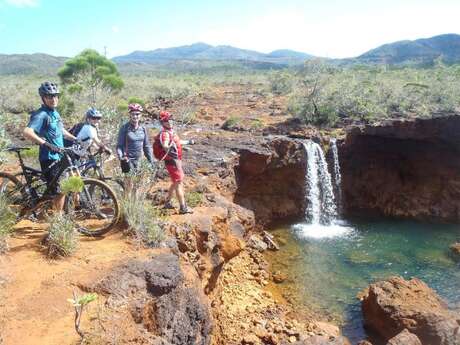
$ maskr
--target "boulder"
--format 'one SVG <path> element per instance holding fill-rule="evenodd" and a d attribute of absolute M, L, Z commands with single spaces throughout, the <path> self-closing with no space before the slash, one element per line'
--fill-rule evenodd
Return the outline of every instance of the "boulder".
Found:
<path fill-rule="evenodd" d="M 451 256 L 455 259 L 459 260 L 460 258 L 460 243 L 456 242 L 458 243 L 455 243 L 450 246 L 450 250 Z"/>
<path fill-rule="evenodd" d="M 82 287 L 88 291 L 94 291 L 109 296 L 108 301 L 115 305 L 127 303 L 129 307 L 129 311 L 135 323 L 143 325 L 144 331 L 139 331 L 139 338 L 154 339 L 154 344 L 189 344 L 208 345 L 211 340 L 212 321 L 208 299 L 203 293 L 200 281 L 189 273 L 194 271 L 188 266 L 187 278 L 183 271 L 178 257 L 170 252 L 156 253 L 150 260 L 131 260 L 117 267 L 107 276 L 90 286 Z"/>
<path fill-rule="evenodd" d="M 419 338 L 414 334 L 410 333 L 407 329 L 404 329 L 403 331 L 388 341 L 387 345 L 422 345 Z"/>
<path fill-rule="evenodd" d="M 449 310 L 446 305 L 435 292 L 419 279 L 406 280 L 401 277 L 392 277 L 387 280 L 371 284 L 363 295 L 362 308 L 365 326 L 378 334 L 387 341 L 394 337 L 406 329 L 417 336 L 423 344 L 436 345 L 449 345 L 460 344 L 460 316 Z"/>

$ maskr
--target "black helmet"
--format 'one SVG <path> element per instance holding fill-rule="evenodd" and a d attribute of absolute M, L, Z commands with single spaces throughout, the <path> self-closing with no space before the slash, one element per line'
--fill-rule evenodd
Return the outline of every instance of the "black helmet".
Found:
<path fill-rule="evenodd" d="M 89 118 L 100 119 L 102 118 L 102 114 L 95 108 L 89 108 L 86 113 L 86 117 Z"/>
<path fill-rule="evenodd" d="M 43 97 L 47 95 L 59 95 L 60 93 L 58 89 L 58 85 L 54 83 L 47 81 L 41 84 L 38 90 L 40 96 Z"/>

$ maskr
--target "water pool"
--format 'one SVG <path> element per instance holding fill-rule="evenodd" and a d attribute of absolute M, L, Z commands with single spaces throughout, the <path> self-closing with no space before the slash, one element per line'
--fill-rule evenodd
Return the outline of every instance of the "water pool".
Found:
<path fill-rule="evenodd" d="M 281 288 L 295 295 L 295 299 L 310 309 L 328 316 L 341 324 L 343 333 L 354 343 L 366 337 L 362 324 L 360 303 L 356 296 L 360 291 L 376 280 L 384 279 L 392 275 L 400 275 L 405 278 L 419 277 L 447 301 L 450 307 L 457 309 L 460 305 L 460 265 L 449 256 L 449 245 L 460 238 L 460 225 L 437 225 L 405 221 L 354 221 L 349 223 L 339 222 L 331 226 L 301 224 L 277 226 L 271 231 L 282 244 L 279 252 L 267 254 L 274 270 L 283 272 L 289 277 L 281 284 Z"/>

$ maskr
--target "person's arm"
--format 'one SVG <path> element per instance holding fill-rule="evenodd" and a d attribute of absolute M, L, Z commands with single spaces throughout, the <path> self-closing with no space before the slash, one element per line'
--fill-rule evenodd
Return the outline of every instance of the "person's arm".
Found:
<path fill-rule="evenodd" d="M 76 141 L 77 139 L 76 137 L 69 132 L 64 128 L 62 129 L 64 138 L 72 141 Z"/>
<path fill-rule="evenodd" d="M 172 139 L 167 131 L 162 131 L 159 137 L 161 146 L 162 146 L 165 151 L 168 151 L 172 143 Z"/>
<path fill-rule="evenodd" d="M 45 124 L 46 119 L 46 115 L 40 114 L 32 115 L 28 125 L 23 131 L 23 136 L 27 139 L 31 141 L 36 144 L 41 145 L 47 146 L 48 149 L 54 152 L 59 152 L 60 148 L 48 142 L 43 138 L 38 135 Z"/>
<path fill-rule="evenodd" d="M 125 148 L 126 134 L 126 130 L 125 126 L 122 126 L 119 131 L 118 136 L 118 140 L 116 149 L 118 158 L 121 160 L 125 159 Z"/>
<path fill-rule="evenodd" d="M 42 145 L 46 143 L 46 140 L 45 140 L 36 134 L 33 128 L 29 127 L 26 127 L 23 131 L 23 136 L 27 139 L 38 145 Z"/>
<path fill-rule="evenodd" d="M 150 162 L 152 165 L 154 161 L 153 152 L 152 146 L 149 139 L 147 129 L 144 128 L 145 135 L 144 136 L 143 148 L 144 154 L 149 162 Z"/>

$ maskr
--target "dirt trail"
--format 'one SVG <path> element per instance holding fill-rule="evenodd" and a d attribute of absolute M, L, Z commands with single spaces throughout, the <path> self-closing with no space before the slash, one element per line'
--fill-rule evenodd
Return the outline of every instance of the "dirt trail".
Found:
<path fill-rule="evenodd" d="M 8 254 L 0 257 L 0 345 L 38 345 L 42 344 L 51 345 L 76 344 L 79 338 L 74 329 L 74 311 L 67 299 L 72 298 L 72 292 L 82 293 L 78 288 L 78 284 L 95 279 L 105 272 L 119 261 L 128 258 L 144 257 L 152 250 L 138 249 L 124 239 L 121 233 L 116 232 L 102 239 L 81 238 L 80 246 L 75 256 L 69 259 L 53 260 L 47 259 L 43 247 L 39 244 L 45 233 L 44 225 L 23 221 L 17 225 L 17 230 L 14 237 L 10 241 L 10 250 Z"/>

